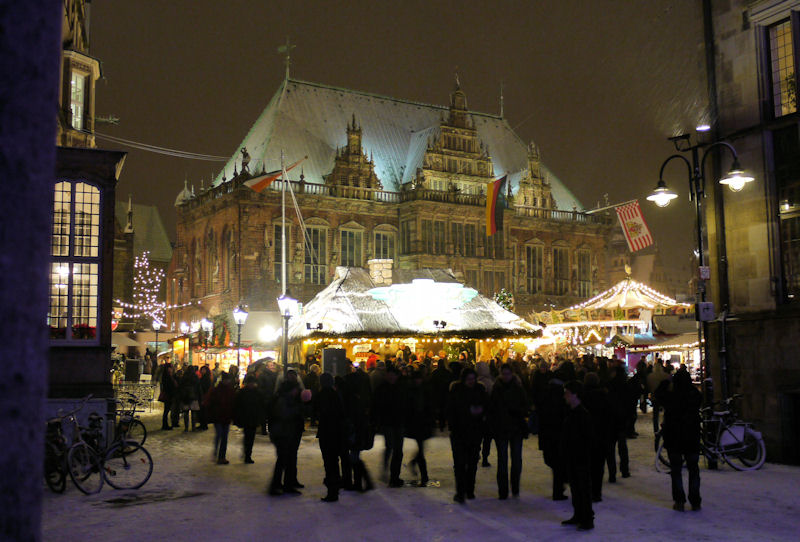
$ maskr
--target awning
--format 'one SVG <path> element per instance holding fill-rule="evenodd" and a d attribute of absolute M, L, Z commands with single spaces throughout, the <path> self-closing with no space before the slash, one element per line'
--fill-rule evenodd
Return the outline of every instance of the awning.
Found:
<path fill-rule="evenodd" d="M 126 334 L 122 333 L 118 334 L 112 332 L 112 346 L 123 347 L 141 347 L 141 344 L 128 337 Z"/>

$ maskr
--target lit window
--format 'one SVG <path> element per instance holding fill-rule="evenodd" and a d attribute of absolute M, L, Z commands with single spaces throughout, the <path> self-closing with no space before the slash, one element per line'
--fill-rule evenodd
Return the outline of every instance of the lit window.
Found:
<path fill-rule="evenodd" d="M 83 130 L 84 126 L 85 103 L 86 89 L 85 89 L 87 77 L 83 74 L 76 72 L 72 72 L 71 77 L 70 107 L 71 115 L 71 126 L 77 130 Z"/>
<path fill-rule="evenodd" d="M 528 293 L 535 294 L 543 291 L 543 246 L 526 246 L 526 289 Z"/>
<path fill-rule="evenodd" d="M 100 194 L 99 189 L 86 183 L 62 181 L 56 184 L 54 193 L 53 222 L 49 287 L 50 299 L 48 314 L 48 323 L 51 339 L 73 341 L 96 340 L 99 298 Z"/>
<path fill-rule="evenodd" d="M 578 268 L 578 295 L 582 297 L 589 297 L 591 294 L 591 276 L 590 251 L 586 250 L 580 250 L 577 252 Z"/>
<path fill-rule="evenodd" d="M 791 23 L 787 20 L 769 28 L 769 46 L 772 94 L 774 115 L 777 117 L 797 112 L 795 76 L 792 33 Z"/>
<path fill-rule="evenodd" d="M 327 267 L 325 263 L 327 260 L 327 245 L 326 241 L 327 229 L 322 227 L 307 227 L 306 230 L 307 237 L 305 245 L 305 254 L 304 277 L 306 283 L 315 284 L 325 284 L 327 281 Z"/>
<path fill-rule="evenodd" d="M 569 285 L 568 249 L 557 247 L 553 249 L 553 262 L 555 294 L 558 295 L 564 295 L 568 293 Z"/>
<path fill-rule="evenodd" d="M 360 267 L 362 264 L 362 232 L 358 231 L 343 230 L 340 232 L 341 244 L 341 255 L 340 260 L 342 266 L 351 267 Z"/>
<path fill-rule="evenodd" d="M 394 259 L 394 234 L 389 233 L 375 232 L 375 258 L 380 259 Z"/>

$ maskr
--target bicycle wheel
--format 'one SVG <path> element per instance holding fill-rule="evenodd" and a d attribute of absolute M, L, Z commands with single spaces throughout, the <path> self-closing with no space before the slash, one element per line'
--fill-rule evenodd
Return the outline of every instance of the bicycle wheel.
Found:
<path fill-rule="evenodd" d="M 666 448 L 664 448 L 663 439 L 658 448 L 656 453 L 655 464 L 656 471 L 664 473 L 669 474 L 671 470 L 671 466 L 669 460 Z"/>
<path fill-rule="evenodd" d="M 94 494 L 101 490 L 103 483 L 102 465 L 100 456 L 90 447 L 86 443 L 80 442 L 71 447 L 67 455 L 67 470 L 76 487 L 85 494 Z"/>
<path fill-rule="evenodd" d="M 66 473 L 64 467 L 63 453 L 54 443 L 46 442 L 45 461 L 45 466 L 44 471 L 46 484 L 54 493 L 64 493 L 66 486 Z"/>
<path fill-rule="evenodd" d="M 118 427 L 119 440 L 128 440 L 133 441 L 141 445 L 143 445 L 147 437 L 147 431 L 145 425 L 138 419 L 121 420 Z"/>
<path fill-rule="evenodd" d="M 725 457 L 726 462 L 733 468 L 740 471 L 758 470 L 762 467 L 765 461 L 766 455 L 765 445 L 763 439 L 759 433 L 748 427 L 744 431 L 742 447 L 736 451 L 726 452 Z M 730 461 L 735 458 L 737 462 Z"/>
<path fill-rule="evenodd" d="M 131 441 L 124 441 L 113 446 L 107 452 L 104 463 L 104 476 L 109 485 L 116 489 L 138 489 L 148 481 L 153 471 L 153 463 L 152 458 L 147 450 L 139 444 Z"/>

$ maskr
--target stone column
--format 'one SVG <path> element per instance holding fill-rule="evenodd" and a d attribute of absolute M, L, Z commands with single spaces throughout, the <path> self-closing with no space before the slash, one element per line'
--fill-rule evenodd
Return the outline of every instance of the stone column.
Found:
<path fill-rule="evenodd" d="M 0 80 L 0 173 L 4 189 L 0 204 L 0 310 L 0 341 L 4 376 L 0 381 L 0 442 L 4 443 L 0 461 L 0 537 L 5 540 L 36 541 L 41 539 L 41 508 L 43 481 L 44 404 L 46 392 L 48 345 L 45 323 L 48 304 L 47 285 L 50 235 L 49 231 L 54 183 L 62 2 L 58 0 L 32 0 L 21 2 L 3 2 L 0 12 L 0 55 L 3 59 Z"/>

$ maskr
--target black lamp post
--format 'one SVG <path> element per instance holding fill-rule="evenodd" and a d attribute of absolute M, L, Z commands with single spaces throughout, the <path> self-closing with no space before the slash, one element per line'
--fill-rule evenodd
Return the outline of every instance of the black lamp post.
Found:
<path fill-rule="evenodd" d="M 694 202 L 695 206 L 699 277 L 695 314 L 698 321 L 698 341 L 703 382 L 711 376 L 703 340 L 706 335 L 706 322 L 714 318 L 713 304 L 706 302 L 706 280 L 710 278 L 709 269 L 705 266 L 702 207 L 701 199 L 705 197 L 705 184 L 706 180 L 705 161 L 711 150 L 715 148 L 725 148 L 732 154 L 733 162 L 730 170 L 719 182 L 735 192 L 742 190 L 746 184 L 755 179 L 741 169 L 735 148 L 727 142 L 699 143 L 692 144 L 690 133 L 669 138 L 679 153 L 690 153 L 691 162 L 682 154 L 672 154 L 661 165 L 658 184 L 652 194 L 646 198 L 660 207 L 666 207 L 677 195 L 667 187 L 663 179 L 664 170 L 668 163 L 674 159 L 680 159 L 687 165 L 690 201 Z M 721 356 L 725 356 L 724 344 L 720 351 Z M 723 358 L 721 365 L 723 368 L 725 363 Z M 704 385 L 704 396 L 706 390 Z"/>
<path fill-rule="evenodd" d="M 155 354 L 156 358 L 156 364 L 158 363 L 159 343 L 158 337 L 160 328 L 163 326 L 163 322 L 157 319 L 154 319 L 152 325 L 152 326 L 155 331 L 156 336 L 155 340 L 156 352 Z"/>
<path fill-rule="evenodd" d="M 294 316 L 296 316 L 299 311 L 299 302 L 285 294 L 279 297 L 277 301 L 281 315 L 283 318 L 283 330 L 282 355 L 284 378 L 288 370 L 288 333 L 289 319 Z"/>
<path fill-rule="evenodd" d="M 240 306 L 233 310 L 233 317 L 238 329 L 237 332 L 237 367 L 241 372 L 240 359 L 241 331 L 242 327 L 246 320 L 248 316 L 248 312 Z"/>

